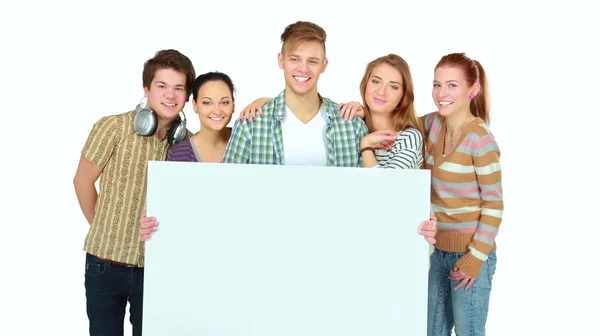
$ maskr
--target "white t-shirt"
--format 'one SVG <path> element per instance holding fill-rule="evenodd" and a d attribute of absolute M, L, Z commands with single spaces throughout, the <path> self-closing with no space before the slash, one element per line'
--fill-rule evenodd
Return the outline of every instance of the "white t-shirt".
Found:
<path fill-rule="evenodd" d="M 286 105 L 286 116 L 282 121 L 282 132 L 284 156 L 284 165 L 291 165 L 326 166 L 327 158 L 324 136 L 326 121 L 326 115 L 322 104 L 318 113 L 309 122 L 305 124 L 296 117 Z"/>

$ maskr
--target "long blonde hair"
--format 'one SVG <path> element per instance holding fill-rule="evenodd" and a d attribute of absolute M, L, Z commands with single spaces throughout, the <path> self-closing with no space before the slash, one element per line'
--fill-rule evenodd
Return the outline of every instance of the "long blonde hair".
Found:
<path fill-rule="evenodd" d="M 393 67 L 402 75 L 403 95 L 393 112 L 393 130 L 399 132 L 409 128 L 414 128 L 418 130 L 423 137 L 424 129 L 416 113 L 414 101 L 414 87 L 410 69 L 406 61 L 401 57 L 395 54 L 388 54 L 371 61 L 367 66 L 363 77 L 360 84 L 360 91 L 365 114 L 365 121 L 370 132 L 375 131 L 372 120 L 372 115 L 365 98 L 366 88 L 373 70 L 377 66 L 383 64 L 387 64 Z M 426 139 L 424 138 L 422 146 L 421 155 L 425 158 Z M 420 168 L 425 167 L 423 162 Z"/>
<path fill-rule="evenodd" d="M 411 74 L 410 69 L 406 61 L 401 57 L 395 54 L 388 54 L 371 61 L 367 66 L 363 77 L 360 84 L 360 91 L 365 113 L 365 121 L 370 132 L 374 131 L 371 113 L 365 98 L 366 88 L 373 70 L 377 66 L 383 64 L 387 64 L 398 70 L 402 77 L 403 95 L 398 105 L 393 112 L 393 125 L 394 131 L 398 132 L 411 127 L 416 129 L 423 134 L 422 126 L 417 116 L 414 104 L 414 87 Z"/>

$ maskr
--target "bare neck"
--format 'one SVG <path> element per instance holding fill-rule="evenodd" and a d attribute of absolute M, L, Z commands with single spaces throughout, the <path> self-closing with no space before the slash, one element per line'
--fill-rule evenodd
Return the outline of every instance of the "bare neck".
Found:
<path fill-rule="evenodd" d="M 318 92 L 311 92 L 305 95 L 301 96 L 297 95 L 288 89 L 285 93 L 286 104 L 293 114 L 299 119 L 304 122 L 310 121 L 313 117 L 317 115 L 321 104 L 321 99 L 317 93 Z"/>
<path fill-rule="evenodd" d="M 201 127 L 200 131 L 197 132 L 193 140 L 195 144 L 204 144 L 213 147 L 217 147 L 228 142 L 230 135 L 230 128 L 225 128 L 219 131 L 214 130 L 207 127 Z"/>
<path fill-rule="evenodd" d="M 174 121 L 163 120 L 159 119 L 158 122 L 157 128 L 155 134 L 157 138 L 162 139 L 164 138 L 170 128 L 174 123 Z"/>
<path fill-rule="evenodd" d="M 446 123 L 449 135 L 453 136 L 462 131 L 466 124 L 474 118 L 470 111 L 461 111 L 461 113 L 456 113 L 451 115 L 446 118 Z"/>
<path fill-rule="evenodd" d="M 391 114 L 389 115 L 371 114 L 371 120 L 374 131 L 385 130 L 397 131 L 393 128 L 393 118 Z"/>

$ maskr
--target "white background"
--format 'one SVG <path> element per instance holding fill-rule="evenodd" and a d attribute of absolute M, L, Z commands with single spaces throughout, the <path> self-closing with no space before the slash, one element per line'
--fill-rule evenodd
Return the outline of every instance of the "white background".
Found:
<path fill-rule="evenodd" d="M 272 2 L 210 1 L 106 1 L 99 3 L 56 1 L 2 1 L 0 7 L 0 84 L 3 139 L 1 163 L 2 216 L 0 290 L 0 335 L 29 335 L 52 332 L 63 335 L 84 335 L 87 331 L 84 290 L 84 261 L 83 242 L 88 226 L 78 206 L 72 183 L 81 149 L 94 122 L 104 115 L 121 113 L 133 108 L 142 96 L 141 75 L 143 63 L 159 49 L 177 48 L 192 59 L 198 74 L 215 69 L 229 74 L 239 89 L 237 97 L 238 110 L 257 97 L 274 96 L 283 88 L 283 75 L 276 62 L 280 35 L 286 25 L 300 19 L 314 21 L 327 30 L 329 66 L 320 81 L 319 92 L 336 101 L 359 100 L 358 86 L 367 62 L 389 52 L 403 56 L 411 66 L 416 88 L 416 105 L 420 115 L 434 110 L 430 92 L 434 66 L 443 54 L 463 51 L 481 62 L 488 72 L 492 96 L 491 127 L 501 147 L 505 200 L 504 218 L 498 238 L 498 268 L 494 280 L 488 324 L 488 335 L 566 334 L 589 334 L 598 315 L 597 266 L 592 262 L 600 224 L 597 215 L 598 170 L 593 163 L 598 152 L 598 53 L 596 49 L 600 28 L 589 1 L 565 1 L 558 4 L 523 2 L 496 2 L 492 5 L 468 1 L 372 1 L 338 4 L 322 1 Z M 192 132 L 199 129 L 190 105 L 185 107 Z M 348 203 L 360 203 L 362 195 L 355 195 Z"/>

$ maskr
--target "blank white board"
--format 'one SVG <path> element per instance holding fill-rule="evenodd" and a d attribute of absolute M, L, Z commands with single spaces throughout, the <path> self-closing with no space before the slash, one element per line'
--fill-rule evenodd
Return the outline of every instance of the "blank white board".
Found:
<path fill-rule="evenodd" d="M 426 331 L 427 281 L 429 245 L 416 233 L 418 224 L 429 217 L 430 174 L 428 170 L 408 170 L 170 162 L 151 161 L 148 170 L 147 214 L 159 220 L 159 229 L 146 244 L 143 325 L 143 335 L 282 336 L 424 335 Z"/>

